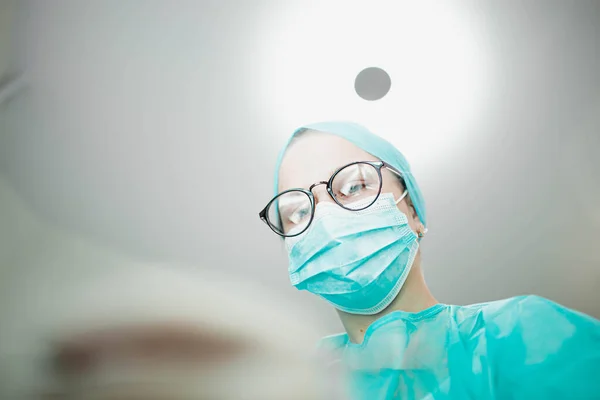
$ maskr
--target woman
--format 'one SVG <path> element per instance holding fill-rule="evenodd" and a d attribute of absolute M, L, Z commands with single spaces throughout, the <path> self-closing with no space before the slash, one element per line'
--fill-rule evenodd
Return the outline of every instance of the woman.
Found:
<path fill-rule="evenodd" d="M 369 399 L 509 399 L 600 399 L 600 321 L 536 296 L 524 296 L 471 306 L 452 306 L 438 303 L 429 290 L 422 275 L 419 243 L 425 235 L 427 223 L 423 198 L 407 162 L 398 150 L 360 125 L 340 122 L 326 122 L 306 126 L 296 130 L 279 157 L 275 178 L 276 195 L 259 215 L 277 235 L 284 237 L 289 257 L 289 276 L 294 287 L 317 294 L 336 308 L 346 333 L 324 338 L 321 347 L 332 352 L 348 374 L 351 397 Z"/>

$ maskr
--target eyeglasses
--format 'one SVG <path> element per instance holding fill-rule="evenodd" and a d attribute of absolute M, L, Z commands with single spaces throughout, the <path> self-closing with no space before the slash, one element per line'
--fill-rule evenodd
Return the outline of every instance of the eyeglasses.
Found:
<path fill-rule="evenodd" d="M 328 193 L 335 203 L 345 209 L 352 211 L 360 211 L 366 209 L 376 202 L 381 192 L 382 184 L 382 175 L 381 171 L 384 167 L 399 177 L 404 186 L 404 181 L 402 175 L 398 170 L 384 162 L 359 161 L 344 166 L 335 171 L 328 181 L 322 181 L 312 184 L 308 190 L 302 189 L 293 189 L 287 190 L 275 196 L 259 214 L 260 218 L 277 234 L 283 237 L 293 237 L 301 234 L 308 229 L 313 220 L 315 211 L 315 198 L 312 191 L 316 186 L 325 185 Z M 372 198 L 367 204 L 360 200 Z"/>

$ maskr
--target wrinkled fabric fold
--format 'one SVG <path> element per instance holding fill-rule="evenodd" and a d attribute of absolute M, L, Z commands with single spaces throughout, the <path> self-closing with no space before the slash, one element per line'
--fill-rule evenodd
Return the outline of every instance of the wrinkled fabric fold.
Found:
<path fill-rule="evenodd" d="M 317 215 L 308 231 L 295 241 L 294 245 L 287 246 L 291 261 L 295 264 L 303 264 L 309 262 L 321 253 L 337 246 L 340 242 L 358 235 L 362 236 L 371 235 L 380 231 L 391 230 L 385 233 L 388 237 L 401 238 L 404 232 L 395 233 L 391 231 L 407 226 L 408 222 L 405 215 L 391 209 L 382 213 L 353 211 L 345 210 L 338 206 L 334 205 L 338 210 L 333 210 L 323 215 Z M 391 196 L 384 194 L 380 200 L 388 201 Z M 305 236 L 310 236 L 310 240 L 302 240 Z M 362 246 L 371 246 L 366 243 Z M 355 245 L 361 245 L 358 241 Z"/>
<path fill-rule="evenodd" d="M 393 312 L 374 322 L 367 330 L 362 344 L 352 344 L 346 334 L 323 338 L 319 348 L 344 369 L 349 399 L 559 399 L 600 399 L 600 321 L 537 296 L 522 296 L 505 300 L 467 306 L 454 306 L 439 304 L 419 313 Z"/>
<path fill-rule="evenodd" d="M 321 297 L 342 311 L 359 314 L 374 314 L 386 307 L 398 293 L 409 272 L 418 248 L 417 236 L 410 228 L 407 217 L 397 208 L 393 194 L 383 192 L 371 207 L 361 211 L 348 211 L 336 205 L 317 205 L 314 222 L 309 229 L 297 239 L 286 239 L 289 258 L 289 273 L 291 283 L 300 290 L 306 290 Z"/>

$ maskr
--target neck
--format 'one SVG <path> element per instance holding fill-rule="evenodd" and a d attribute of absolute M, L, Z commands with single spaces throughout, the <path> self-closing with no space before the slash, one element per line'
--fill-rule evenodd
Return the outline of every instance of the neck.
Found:
<path fill-rule="evenodd" d="M 347 313 L 337 310 L 338 314 L 351 342 L 356 343 L 362 343 L 366 331 L 369 325 L 383 316 L 395 311 L 399 310 L 407 312 L 418 312 L 433 306 L 438 303 L 429 290 L 425 282 L 421 269 L 420 251 L 415 259 L 411 270 L 399 294 L 389 306 L 380 313 L 373 315 L 360 315 Z"/>

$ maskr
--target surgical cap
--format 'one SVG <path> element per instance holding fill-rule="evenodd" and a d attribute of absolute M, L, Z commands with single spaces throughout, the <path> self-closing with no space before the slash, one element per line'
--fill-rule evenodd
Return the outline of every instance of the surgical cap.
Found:
<path fill-rule="evenodd" d="M 275 175 L 275 196 L 278 192 L 279 172 L 283 158 L 288 147 L 295 136 L 301 132 L 308 130 L 312 130 L 332 134 L 343 138 L 365 151 L 394 167 L 401 172 L 414 207 L 419 218 L 423 225 L 427 226 L 426 219 L 426 213 L 424 199 L 415 179 L 411 172 L 409 164 L 400 151 L 387 141 L 371 132 L 366 128 L 358 124 L 350 122 L 340 122 L 333 121 L 329 122 L 321 122 L 303 126 L 295 130 L 280 153 L 276 164 Z"/>

